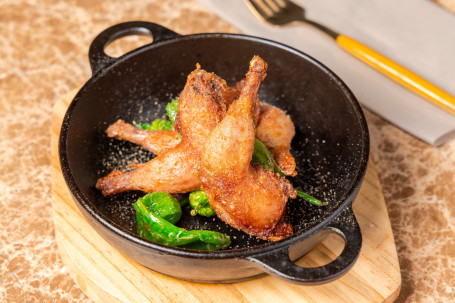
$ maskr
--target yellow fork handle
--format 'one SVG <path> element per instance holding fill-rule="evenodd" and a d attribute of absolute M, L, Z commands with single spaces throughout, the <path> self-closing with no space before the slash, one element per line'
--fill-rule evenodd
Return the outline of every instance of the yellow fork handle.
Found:
<path fill-rule="evenodd" d="M 455 98 L 446 92 L 419 76 L 400 65 L 354 39 L 341 34 L 337 36 L 336 41 L 342 48 L 353 55 L 391 78 L 402 85 L 420 95 L 437 106 L 455 115 Z"/>

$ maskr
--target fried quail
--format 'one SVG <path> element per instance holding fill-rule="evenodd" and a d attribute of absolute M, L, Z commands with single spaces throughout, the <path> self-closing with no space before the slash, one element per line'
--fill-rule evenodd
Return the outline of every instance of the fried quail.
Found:
<path fill-rule="evenodd" d="M 119 120 L 109 126 L 106 132 L 109 137 L 121 140 L 125 140 L 139 145 L 157 155 L 163 154 L 166 151 L 177 146 L 181 141 L 180 135 L 176 131 L 170 130 L 144 130 L 127 123 L 122 120 Z"/>
<path fill-rule="evenodd" d="M 250 164 L 254 148 L 255 132 L 254 116 L 256 111 L 255 104 L 259 87 L 266 75 L 267 64 L 259 57 L 255 56 L 251 61 L 244 85 L 238 98 L 230 106 L 224 119 L 216 126 L 205 144 L 201 160 L 201 189 L 207 194 L 210 204 L 216 213 L 218 217 L 230 225 L 247 233 L 268 240 L 278 240 L 288 236 L 292 233 L 292 226 L 284 221 L 283 217 L 288 197 L 295 197 L 296 193 L 289 181 L 257 164 Z"/>
<path fill-rule="evenodd" d="M 226 87 L 226 82 L 214 74 L 201 69 L 198 65 L 196 70 L 189 75 L 185 86 L 179 98 L 179 107 L 175 125 L 177 132 L 181 134 L 182 140 L 177 146 L 167 150 L 143 165 L 135 165 L 136 169 L 129 172 L 115 171 L 97 181 L 96 186 L 104 195 L 108 195 L 131 190 L 140 190 L 146 192 L 164 191 L 170 193 L 179 193 L 195 190 L 200 187 L 200 157 L 204 145 L 211 132 L 223 118 L 226 112 L 225 100 L 222 95 Z"/>

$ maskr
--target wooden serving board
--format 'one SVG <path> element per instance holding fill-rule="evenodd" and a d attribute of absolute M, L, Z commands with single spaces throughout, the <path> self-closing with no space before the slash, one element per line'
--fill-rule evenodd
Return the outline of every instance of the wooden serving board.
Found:
<path fill-rule="evenodd" d="M 317 286 L 298 286 L 267 275 L 263 277 L 243 282 L 228 284 L 202 284 L 182 281 L 162 275 L 142 266 L 120 253 L 106 242 L 86 221 L 73 201 L 61 173 L 58 156 L 58 138 L 62 120 L 68 106 L 77 91 L 72 91 L 57 102 L 53 110 L 52 153 L 53 207 L 56 237 L 60 254 L 68 270 L 80 288 L 95 302 L 274 302 L 393 302 L 400 292 L 401 278 L 396 249 L 388 215 L 374 165 L 370 162 L 365 179 L 353 208 L 363 234 L 363 246 L 358 260 L 351 270 L 341 278 L 330 283 Z M 309 253 L 296 262 L 300 265 L 306 267 L 325 265 L 336 257 L 343 248 L 344 243 L 340 236 L 330 236 Z"/>

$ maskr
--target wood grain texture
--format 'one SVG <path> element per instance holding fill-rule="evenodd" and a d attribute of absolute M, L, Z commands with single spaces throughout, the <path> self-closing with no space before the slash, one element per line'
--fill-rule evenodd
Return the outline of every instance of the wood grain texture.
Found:
<path fill-rule="evenodd" d="M 61 173 L 58 156 L 58 138 L 62 120 L 68 106 L 77 91 L 72 91 L 59 100 L 53 108 L 52 152 L 53 209 L 56 237 L 60 253 L 66 267 L 80 288 L 95 302 L 288 302 L 393 302 L 398 295 L 401 285 L 401 277 L 395 244 L 386 207 L 374 165 L 370 162 L 365 179 L 358 196 L 353 205 L 354 212 L 361 228 L 363 237 L 362 251 L 357 262 L 349 272 L 339 279 L 327 284 L 315 286 L 299 286 L 269 276 L 232 284 L 203 284 L 180 281 L 149 270 L 120 253 L 106 242 L 85 220 L 72 199 Z M 314 249 L 295 263 L 304 267 L 324 265 L 336 258 L 343 248 L 343 240 L 337 235 L 330 235 Z"/>

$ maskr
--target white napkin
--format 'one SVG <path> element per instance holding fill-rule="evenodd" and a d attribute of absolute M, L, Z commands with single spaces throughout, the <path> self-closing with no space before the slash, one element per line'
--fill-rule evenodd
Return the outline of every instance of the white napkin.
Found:
<path fill-rule="evenodd" d="M 360 41 L 416 73 L 451 94 L 455 96 L 455 16 L 427 0 L 370 0 L 366 1 L 352 0 L 293 0 L 305 8 L 307 17 Z M 330 68 L 349 86 L 361 104 L 390 122 L 428 143 L 439 146 L 455 136 L 455 117 L 428 102 L 389 79 L 344 51 L 328 36 L 308 26 L 302 25 L 281 28 L 268 26 L 253 15 L 243 0 L 198 0 L 204 5 L 246 34 L 268 38 L 294 47 L 310 55 Z"/>

